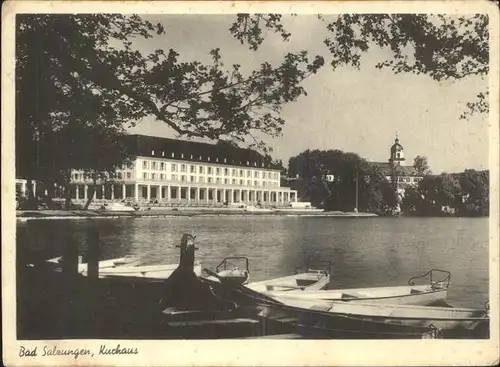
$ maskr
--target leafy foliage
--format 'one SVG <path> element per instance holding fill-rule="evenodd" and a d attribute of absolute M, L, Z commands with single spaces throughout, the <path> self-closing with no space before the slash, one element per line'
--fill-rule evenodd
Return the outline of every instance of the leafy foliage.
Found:
<path fill-rule="evenodd" d="M 352 211 L 356 204 L 356 185 L 359 193 L 358 210 L 379 213 L 384 213 L 396 204 L 395 199 L 395 193 L 380 167 L 371 165 L 354 153 L 346 153 L 339 150 L 322 151 L 318 150 L 307 150 L 296 156 L 289 159 L 289 177 L 300 177 L 299 185 L 294 188 L 299 190 L 299 196 L 306 198 L 314 205 L 323 207 L 328 210 Z M 333 181 L 328 181 L 326 176 L 333 176 Z"/>
<path fill-rule="evenodd" d="M 286 32 L 281 22 L 282 18 L 282 14 L 257 14 L 253 15 L 247 14 L 238 14 L 236 20 L 231 27 L 230 30 L 234 37 L 243 44 L 247 43 L 252 50 L 257 50 L 264 40 L 263 31 L 263 27 L 270 29 L 277 33 L 282 37 L 283 41 L 287 41 L 290 39 L 291 33 Z"/>
<path fill-rule="evenodd" d="M 466 170 L 457 176 L 462 190 L 464 199 L 463 206 L 458 209 L 465 215 L 478 216 L 485 216 L 489 215 L 489 171 Z"/>
<path fill-rule="evenodd" d="M 424 176 L 430 174 L 431 172 L 429 169 L 428 160 L 427 162 L 427 157 L 423 156 L 415 156 L 413 166 L 419 176 Z"/>
<path fill-rule="evenodd" d="M 443 208 L 447 208 L 457 215 L 466 216 L 484 216 L 489 214 L 489 171 L 483 171 L 467 170 L 458 174 L 450 174 L 444 173 L 440 175 L 426 175 L 416 188 L 406 190 L 403 202 L 403 209 L 407 214 L 420 215 L 445 215 Z"/>
<path fill-rule="evenodd" d="M 425 74 L 438 81 L 449 79 L 461 79 L 473 75 L 485 77 L 489 70 L 489 36 L 487 15 L 481 14 L 454 16 L 438 14 L 434 15 L 420 14 L 342 14 L 331 18 L 319 17 L 330 33 L 323 42 L 327 48 L 331 57 L 330 65 L 335 69 L 340 66 L 347 65 L 359 68 L 363 54 L 375 47 L 388 51 L 391 57 L 376 64 L 376 68 L 389 68 L 396 73 L 406 73 Z M 238 16 L 231 29 L 234 36 L 242 42 L 247 42 L 252 49 L 256 49 L 264 40 L 261 34 L 264 27 L 281 35 L 286 42 L 291 36 L 281 25 L 281 16 L 257 14 L 253 15 L 243 14 Z M 488 113 L 488 90 L 478 94 L 478 101 L 470 101 L 466 106 L 470 109 L 460 117 L 465 118 L 472 113 Z"/>
<path fill-rule="evenodd" d="M 110 37 L 124 39 L 137 33 L 143 35 L 154 28 L 151 24 L 145 24 L 137 17 L 132 16 L 128 27 L 119 22 L 120 17 L 104 17 L 56 15 L 17 15 L 16 50 L 16 146 L 24 148 L 16 156 L 16 168 L 18 175 L 39 180 L 48 190 L 55 183 L 68 187 L 71 169 L 80 169 L 112 172 L 116 167 L 126 163 L 123 148 L 117 141 L 124 132 L 123 122 L 138 116 L 129 107 L 128 101 L 115 91 L 100 87 L 85 77 L 86 70 L 92 67 L 95 75 L 103 80 L 109 77 L 92 59 L 91 54 L 95 59 Z"/>
<path fill-rule="evenodd" d="M 19 175 L 52 182 L 67 174 L 68 167 L 84 169 L 94 172 L 105 172 L 124 163 L 121 149 L 117 144 L 115 153 L 109 155 L 112 145 L 100 148 L 101 138 L 105 137 L 110 141 L 124 133 L 124 123 L 133 123 L 151 114 L 172 128 L 180 135 L 188 137 L 204 137 L 242 142 L 256 131 L 275 136 L 280 134 L 284 121 L 280 116 L 281 105 L 294 101 L 306 92 L 300 83 L 319 69 L 321 61 L 310 62 L 307 52 L 288 53 L 280 65 L 265 63 L 248 74 L 241 73 L 240 65 L 224 66 L 219 48 L 211 51 L 212 63 L 205 64 L 198 61 L 180 62 L 178 53 L 171 49 L 167 52 L 160 49 L 146 56 L 133 48 L 133 40 L 137 38 L 150 38 L 165 32 L 161 24 L 153 24 L 135 15 L 106 14 L 54 15 L 18 15 L 16 38 L 16 145 L 23 148 L 23 152 L 17 155 L 17 170 Z M 90 144 L 96 155 L 115 159 L 104 164 L 76 152 L 86 150 L 77 144 Z M 85 142 L 78 136 L 83 131 L 98 135 Z M 52 144 L 57 141 L 60 157 L 54 157 Z M 262 141 L 254 138 L 254 144 L 262 148 Z"/>
<path fill-rule="evenodd" d="M 216 139 L 226 136 L 239 139 L 255 129 L 270 134 L 279 133 L 284 122 L 279 116 L 281 105 L 295 100 L 306 92 L 299 83 L 322 66 L 310 64 L 307 52 L 286 55 L 282 63 L 275 67 L 266 62 L 248 75 L 241 73 L 239 64 L 226 68 L 221 59 L 220 49 L 215 49 L 210 52 L 213 63 L 203 64 L 197 61 L 180 62 L 178 53 L 172 49 L 167 52 L 160 49 L 148 55 L 144 55 L 132 48 L 132 38 L 137 37 L 151 38 L 155 32 L 162 33 L 164 28 L 159 24 L 155 26 L 137 16 L 96 14 L 92 15 L 31 16 L 19 23 L 20 34 L 31 33 L 40 53 L 46 57 L 49 77 L 58 79 L 53 87 L 62 94 L 81 93 L 70 97 L 83 99 L 85 108 L 90 103 L 105 102 L 106 112 L 113 113 L 116 118 L 135 120 L 151 114 L 171 127 L 180 135 L 205 137 Z M 20 36 L 20 41 L 29 51 L 31 43 Z M 59 116 L 62 120 L 68 112 L 67 105 Z M 55 67 L 62 67 L 63 72 L 56 72 Z M 89 109 L 80 109 L 79 113 L 87 113 Z M 119 46 L 112 46 L 116 41 L 120 41 Z"/>

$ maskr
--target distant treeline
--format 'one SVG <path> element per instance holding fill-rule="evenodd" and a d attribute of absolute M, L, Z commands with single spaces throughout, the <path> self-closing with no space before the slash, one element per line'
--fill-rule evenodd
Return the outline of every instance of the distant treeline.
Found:
<path fill-rule="evenodd" d="M 318 150 L 307 150 L 289 160 L 288 175 L 291 179 L 290 186 L 298 191 L 299 196 L 305 201 L 309 201 L 315 206 L 326 210 L 353 211 L 356 206 L 356 188 L 358 185 L 358 211 L 369 212 L 380 214 L 390 213 L 397 203 L 396 195 L 382 168 L 372 164 L 354 153 L 346 153 L 339 150 L 322 151 Z"/>
<path fill-rule="evenodd" d="M 402 212 L 409 215 L 432 216 L 444 215 L 467 216 L 489 216 L 489 171 L 477 171 L 472 169 L 468 169 L 461 173 L 433 175 L 426 175 L 416 188 L 406 188 L 405 195 L 401 206 Z"/>
<path fill-rule="evenodd" d="M 356 154 L 343 152 L 339 150 L 307 150 L 290 159 L 287 172 L 288 180 L 286 184 L 297 190 L 302 200 L 309 201 L 315 206 L 327 210 L 352 211 L 356 206 L 356 187 L 358 187 L 357 202 L 357 210 L 361 212 L 369 212 L 381 215 L 392 215 L 399 206 L 404 215 L 435 216 L 450 215 L 467 216 L 489 216 L 489 171 L 467 170 L 461 173 L 432 175 L 428 169 L 426 157 L 416 156 L 414 168 L 424 177 L 416 187 L 407 187 L 403 200 L 396 194 L 395 186 L 387 179 L 387 173 L 379 166 L 368 162 Z"/>

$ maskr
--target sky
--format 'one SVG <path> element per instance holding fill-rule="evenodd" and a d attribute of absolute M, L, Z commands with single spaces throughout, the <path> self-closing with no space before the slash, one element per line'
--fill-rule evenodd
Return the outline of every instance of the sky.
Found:
<path fill-rule="evenodd" d="M 234 19 L 232 15 L 168 15 L 156 16 L 148 15 L 143 18 L 163 24 L 166 34 L 135 42 L 137 49 L 145 54 L 159 48 L 167 51 L 171 48 L 180 54 L 179 60 L 206 61 L 210 60 L 209 51 L 214 48 L 219 48 L 225 64 L 240 63 L 243 70 L 251 70 L 258 67 L 262 62 L 278 63 L 286 53 L 307 49 L 311 55 L 321 54 L 325 56 L 326 65 L 318 73 L 303 82 L 308 94 L 283 107 L 282 116 L 286 121 L 281 138 L 263 138 L 273 150 L 272 157 L 285 161 L 307 149 L 337 149 L 347 152 L 353 152 L 370 161 L 388 161 L 389 150 L 397 134 L 404 149 L 407 164 L 411 165 L 415 156 L 422 155 L 427 157 L 430 168 L 434 173 L 447 172 L 460 172 L 467 168 L 488 169 L 488 116 L 477 115 L 465 120 L 459 118 L 462 113 L 467 110 L 466 103 L 473 100 L 478 93 L 485 90 L 487 82 L 478 77 L 471 77 L 461 80 L 438 82 L 425 75 L 395 74 L 389 69 L 376 69 L 375 64 L 391 56 L 385 51 L 374 47 L 362 57 L 360 69 L 345 66 L 334 70 L 329 66 L 327 49 L 322 42 L 326 35 L 325 25 L 312 15 L 299 15 L 285 20 L 284 26 L 292 35 L 290 42 L 284 42 L 276 35 L 271 32 L 264 33 L 265 41 L 257 51 L 252 51 L 230 36 L 229 28 Z M 175 137 L 173 131 L 166 124 L 151 117 L 128 129 L 128 133 L 168 137 Z"/>

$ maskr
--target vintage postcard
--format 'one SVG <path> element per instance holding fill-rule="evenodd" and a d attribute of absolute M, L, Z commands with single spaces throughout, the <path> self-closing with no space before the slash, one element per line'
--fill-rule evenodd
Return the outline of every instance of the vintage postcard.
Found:
<path fill-rule="evenodd" d="M 6 1 L 2 9 L 2 263 L 3 361 L 6 366 L 312 366 L 497 365 L 499 361 L 499 1 L 208 2 L 154 1 Z"/>

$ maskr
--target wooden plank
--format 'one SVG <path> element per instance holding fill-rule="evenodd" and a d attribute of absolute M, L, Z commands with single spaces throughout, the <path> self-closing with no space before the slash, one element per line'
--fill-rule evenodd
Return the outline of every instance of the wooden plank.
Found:
<path fill-rule="evenodd" d="M 256 324 L 260 322 L 254 319 L 242 318 L 235 319 L 211 320 L 206 320 L 186 321 L 170 322 L 166 324 L 173 327 L 186 326 L 194 326 L 215 325 L 219 325 L 226 324 L 224 325 L 233 324 Z"/>
<path fill-rule="evenodd" d="M 94 220 L 93 225 L 89 228 L 87 236 L 87 275 L 89 279 L 99 279 L 99 268 L 100 248 L 100 244 L 99 233 Z"/>

